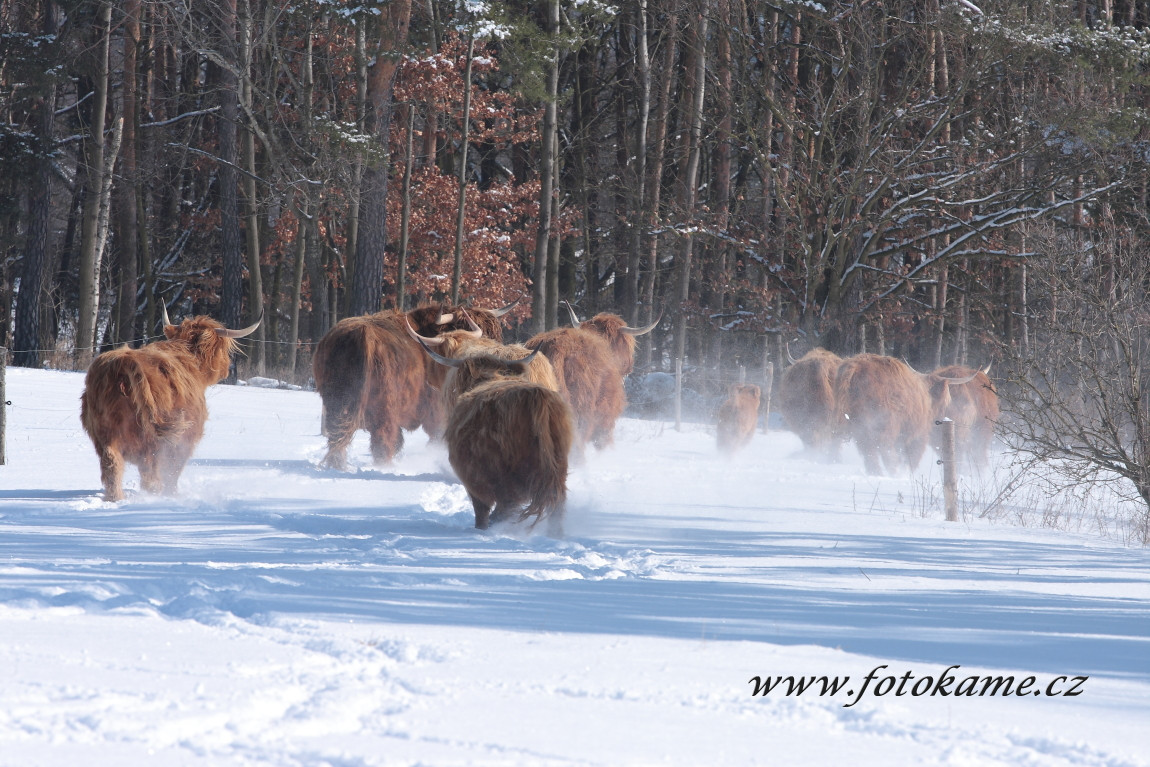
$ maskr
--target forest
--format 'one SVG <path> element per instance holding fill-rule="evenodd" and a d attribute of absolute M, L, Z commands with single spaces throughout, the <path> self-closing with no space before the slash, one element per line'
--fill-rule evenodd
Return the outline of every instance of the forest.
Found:
<path fill-rule="evenodd" d="M 698 391 L 719 391 L 734 375 L 756 381 L 816 345 L 844 354 L 866 351 L 902 356 L 922 370 L 947 363 L 994 364 L 1034 382 L 1029 366 L 1068 361 L 1066 345 L 1090 361 L 1140 371 L 1147 226 L 1149 3 L 1135 0 L 864 0 L 822 3 L 751 0 L 547 0 L 541 3 L 342 0 L 0 0 L 0 342 L 16 365 L 82 369 L 99 350 L 156 339 L 163 307 L 174 317 L 206 313 L 234 328 L 264 317 L 241 369 L 306 385 L 312 346 L 341 318 L 430 301 L 513 307 L 511 336 L 521 338 L 568 321 L 564 300 L 582 317 L 611 310 L 635 325 L 662 320 L 641 348 L 638 372 L 675 370 Z M 1081 337 L 1124 317 L 1131 348 L 1084 352 Z"/>

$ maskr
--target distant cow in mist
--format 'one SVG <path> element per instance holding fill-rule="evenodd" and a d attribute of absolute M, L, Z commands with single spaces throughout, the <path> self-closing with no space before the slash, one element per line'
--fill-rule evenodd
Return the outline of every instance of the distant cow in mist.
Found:
<path fill-rule="evenodd" d="M 473 326 L 459 308 L 434 304 L 415 308 L 405 313 L 391 310 L 345 319 L 338 323 L 317 344 L 313 358 L 313 374 L 317 391 L 323 401 L 323 431 L 328 440 L 328 449 L 322 465 L 342 470 L 347 468 L 347 451 L 357 429 L 369 431 L 371 452 L 376 465 L 389 463 L 403 446 L 403 431 L 423 427 L 431 438 L 441 437 L 445 415 L 438 392 L 427 384 L 427 359 L 417 343 L 408 336 L 406 327 L 409 323 L 419 335 L 432 336 L 454 329 Z M 508 308 L 500 310 L 470 310 L 476 321 L 496 342 L 503 337 L 499 319 Z"/>
<path fill-rule="evenodd" d="M 814 348 L 797 361 L 792 359 L 780 382 L 779 403 L 780 411 L 789 429 L 800 437 L 806 451 L 823 460 L 837 460 L 840 441 L 836 434 L 839 415 L 835 405 L 834 382 L 835 374 L 843 360 L 838 355 L 821 348 Z"/>
<path fill-rule="evenodd" d="M 743 448 L 750 442 L 757 424 L 761 396 L 760 387 L 753 384 L 732 384 L 729 388 L 728 396 L 721 405 L 718 412 L 717 427 L 717 446 L 720 452 L 730 455 Z"/>
<path fill-rule="evenodd" d="M 973 377 L 954 378 L 917 372 L 902 360 L 874 354 L 861 354 L 843 361 L 836 371 L 834 389 L 841 433 L 854 439 L 868 473 L 879 474 L 884 468 L 890 474 L 916 469 L 926 448 L 933 425 L 949 404 L 951 385 L 968 383 Z"/>
<path fill-rule="evenodd" d="M 979 370 L 959 365 L 951 365 L 937 368 L 932 375 L 958 379 L 971 377 L 966 383 L 953 384 L 949 387 L 950 401 L 941 414 L 955 423 L 955 440 L 957 456 L 975 466 L 985 466 L 997 421 L 1001 414 L 996 390 L 988 375 L 991 366 Z"/>
<path fill-rule="evenodd" d="M 183 469 L 203 434 L 207 413 L 205 389 L 227 377 L 236 340 L 256 331 L 259 322 L 243 330 L 231 330 L 206 315 L 185 319 L 178 325 L 171 324 L 164 310 L 164 340 L 135 349 L 126 346 L 100 354 L 89 366 L 81 399 L 81 421 L 94 446 L 99 459 L 105 501 L 123 500 L 122 482 L 126 461 L 139 467 L 142 491 L 152 493 L 174 494 Z"/>
<path fill-rule="evenodd" d="M 535 519 L 533 525 L 546 518 L 548 533 L 561 536 L 565 510 L 569 452 L 572 446 L 573 427 L 570 409 L 556 389 L 557 383 L 552 376 L 546 384 L 535 381 L 541 376 L 546 379 L 547 367 L 534 365 L 537 360 L 545 360 L 539 351 L 528 352 L 523 358 L 507 358 L 524 347 L 509 346 L 502 349 L 472 348 L 473 353 L 459 358 L 443 357 L 425 346 L 430 357 L 451 370 L 445 382 L 445 401 L 450 405 L 444 437 L 450 462 L 472 501 L 477 529 L 486 529 L 492 521 Z"/>

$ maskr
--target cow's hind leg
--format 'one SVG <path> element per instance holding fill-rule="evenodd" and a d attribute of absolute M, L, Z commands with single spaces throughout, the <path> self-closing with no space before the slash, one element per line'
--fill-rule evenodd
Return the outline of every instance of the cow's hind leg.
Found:
<path fill-rule="evenodd" d="M 388 424 L 372 428 L 370 434 L 370 447 L 375 465 L 385 465 L 391 462 L 397 453 L 402 449 L 404 442 L 402 431 L 398 425 Z"/>
<path fill-rule="evenodd" d="M 151 494 L 160 494 L 163 489 L 163 483 L 160 466 L 161 460 L 155 452 L 145 455 L 139 464 L 139 468 L 141 480 L 141 491 Z"/>
<path fill-rule="evenodd" d="M 484 530 L 489 527 L 492 507 L 492 505 L 481 500 L 471 493 L 469 496 L 473 505 L 475 514 L 475 528 Z"/>
<path fill-rule="evenodd" d="M 119 450 L 111 446 L 105 446 L 99 450 L 102 486 L 103 484 L 105 501 L 112 502 L 123 500 L 122 484 L 124 469 L 124 460 Z"/>
<path fill-rule="evenodd" d="M 883 475 L 880 457 L 880 452 L 877 447 L 869 441 L 857 440 L 856 446 L 863 460 L 865 469 L 869 475 Z"/>
<path fill-rule="evenodd" d="M 556 538 L 564 538 L 564 530 L 565 505 L 560 505 L 549 510 L 547 514 L 546 530 L 549 537 Z"/>
<path fill-rule="evenodd" d="M 195 444 L 187 444 L 179 442 L 164 447 L 157 463 L 157 473 L 160 484 L 160 492 L 166 495 L 175 495 L 177 491 L 178 481 L 186 464 L 194 450 Z"/>

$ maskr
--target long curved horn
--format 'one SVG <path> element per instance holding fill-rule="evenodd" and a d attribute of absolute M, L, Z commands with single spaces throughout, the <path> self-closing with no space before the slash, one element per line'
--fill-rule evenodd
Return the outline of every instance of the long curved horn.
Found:
<path fill-rule="evenodd" d="M 442 313 L 435 323 L 438 325 L 445 325 L 451 323 L 454 319 L 454 313 Z"/>
<path fill-rule="evenodd" d="M 445 357 L 437 353 L 428 345 L 427 341 L 432 341 L 435 339 L 425 339 L 412 331 L 413 335 L 424 350 L 433 360 L 448 367 L 457 368 L 461 367 L 463 363 L 463 359 L 456 359 Z"/>
<path fill-rule="evenodd" d="M 958 378 L 936 376 L 937 379 L 945 382 L 949 385 L 959 385 L 967 383 L 975 379 L 978 373 L 977 371 L 969 376 Z"/>
<path fill-rule="evenodd" d="M 252 335 L 262 322 L 262 313 L 260 318 L 253 324 L 245 328 L 237 330 L 222 328 L 217 328 L 216 331 L 218 335 L 230 338 L 237 339 Z"/>
<path fill-rule="evenodd" d="M 499 309 L 488 310 L 490 314 L 497 318 L 504 316 L 512 310 L 520 301 L 522 297 L 515 299 L 513 302 Z"/>
<path fill-rule="evenodd" d="M 988 377 L 991 367 L 992 363 L 988 363 L 985 368 L 984 368 L 980 371 L 983 375 L 987 375 Z"/>
<path fill-rule="evenodd" d="M 540 353 L 538 348 L 531 352 L 528 356 L 517 360 L 506 360 L 496 357 L 488 355 L 483 355 L 484 359 L 500 362 L 507 366 L 519 364 L 528 364 Z"/>
<path fill-rule="evenodd" d="M 473 338 L 479 338 L 483 336 L 482 330 L 475 322 L 465 309 L 461 309 L 461 313 L 467 322 L 470 328 L 468 332 Z"/>
<path fill-rule="evenodd" d="M 789 350 L 789 342 L 784 342 L 784 348 L 787 359 L 789 365 L 794 365 L 797 361 L 791 354 Z"/>
<path fill-rule="evenodd" d="M 418 334 L 412 327 L 408 318 L 405 315 L 405 324 L 407 331 L 411 337 L 422 345 L 432 344 L 437 346 L 445 342 L 445 339 L 441 335 L 431 338 L 426 338 Z"/>
<path fill-rule="evenodd" d="M 620 332 L 631 335 L 643 335 L 653 330 L 661 322 L 662 312 L 661 310 L 658 316 L 650 325 L 639 328 L 634 328 L 626 326 L 620 328 Z"/>
<path fill-rule="evenodd" d="M 578 327 L 581 323 L 574 311 L 572 306 L 569 301 L 564 300 L 564 304 L 567 306 L 573 327 Z"/>
<path fill-rule="evenodd" d="M 166 309 L 166 303 L 161 299 L 162 318 L 162 322 L 164 326 L 169 326 L 174 324 L 170 320 L 169 316 Z"/>
<path fill-rule="evenodd" d="M 936 376 L 932 373 L 923 373 L 913 367 L 905 357 L 897 358 L 910 369 L 917 374 L 924 377 L 932 377 L 938 380 L 947 380 L 940 376 Z"/>

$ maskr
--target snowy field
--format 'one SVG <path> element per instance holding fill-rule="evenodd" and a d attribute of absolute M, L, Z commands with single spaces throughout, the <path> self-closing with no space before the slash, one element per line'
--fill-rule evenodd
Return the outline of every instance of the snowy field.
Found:
<path fill-rule="evenodd" d="M 571 473 L 567 538 L 558 541 L 509 527 L 477 533 L 466 494 L 452 479 L 443 450 L 415 432 L 392 468 L 372 468 L 363 432 L 353 447 L 354 474 L 320 470 L 319 398 L 310 392 L 219 386 L 209 389 L 209 428 L 172 499 L 141 496 L 135 468 L 128 469 L 127 502 L 102 503 L 96 456 L 79 423 L 80 374 L 8 368 L 7 465 L 0 467 L 0 766 L 47 765 L 652 765 L 1150 765 L 1150 551 L 1091 534 L 1010 525 L 977 518 L 951 524 L 913 500 L 939 481 L 933 459 L 914 478 L 868 478 L 853 452 L 842 465 L 824 466 L 795 457 L 800 443 L 789 432 L 760 433 L 736 460 L 720 460 L 707 427 L 623 419 L 614 449 L 593 454 Z M 802 694 L 789 686 L 816 676 Z"/>

